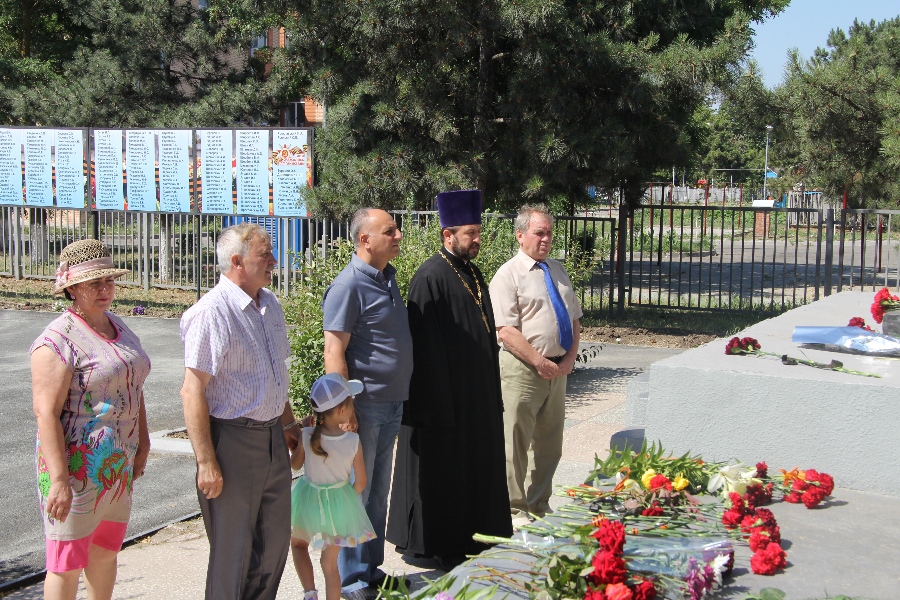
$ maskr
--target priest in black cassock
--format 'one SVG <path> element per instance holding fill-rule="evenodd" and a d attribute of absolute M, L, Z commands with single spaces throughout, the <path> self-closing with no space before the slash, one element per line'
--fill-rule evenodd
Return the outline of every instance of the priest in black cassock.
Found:
<path fill-rule="evenodd" d="M 435 558 L 446 571 L 487 547 L 471 539 L 474 533 L 502 536 L 512 535 L 509 498 L 506 486 L 504 441 L 497 338 L 488 288 L 478 267 L 471 263 L 480 249 L 482 195 L 478 190 L 445 192 L 437 196 L 443 248 L 422 264 L 411 281 L 407 302 L 410 329 L 413 340 L 413 371 L 410 392 L 399 437 L 386 538 L 403 553 Z"/>

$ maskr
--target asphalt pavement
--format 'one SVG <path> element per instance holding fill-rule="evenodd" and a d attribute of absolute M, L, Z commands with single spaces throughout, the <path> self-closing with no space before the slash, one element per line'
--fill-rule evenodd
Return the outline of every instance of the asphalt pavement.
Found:
<path fill-rule="evenodd" d="M 193 455 L 161 452 L 189 448 L 187 441 L 161 437 L 165 431 L 183 427 L 178 391 L 182 377 L 182 353 L 177 320 L 132 318 L 127 323 L 138 333 L 153 363 L 153 371 L 145 386 L 153 449 L 144 480 L 137 481 L 129 536 L 159 527 L 197 511 L 193 485 L 194 467 Z M 30 387 L 27 348 L 53 314 L 0 312 L 0 346 L 8 346 L 7 357 L 17 362 L 20 375 L 14 381 L 0 380 L 0 416 L 10 415 L 11 398 L 20 398 L 15 424 L 4 429 L 15 429 L 16 441 L 11 445 L 21 466 L 13 473 L 7 473 L 6 465 L 0 465 L 0 474 L 16 477 L 17 500 L 3 503 L 0 540 L 0 572 L 5 580 L 17 569 L 21 572 L 43 568 L 43 538 L 36 504 L 33 462 L 34 424 L 30 409 Z M 625 412 L 625 395 L 628 382 L 652 363 L 682 351 L 670 349 L 609 345 L 568 379 L 564 456 L 557 471 L 557 483 L 581 482 L 594 463 L 594 452 L 603 452 L 611 435 L 623 427 Z M 127 547 L 121 552 L 115 597 L 185 599 L 202 597 L 209 547 L 199 518 L 170 525 L 135 545 Z M 385 570 L 408 573 L 418 587 L 426 576 L 430 580 L 442 574 L 430 561 L 412 565 L 387 544 Z M 294 598 L 303 594 L 298 579 L 289 563 L 277 597 Z M 13 591 L 9 599 L 26 600 L 42 597 L 40 582 Z M 550 502 L 557 505 L 566 500 L 555 496 Z M 22 339 L 14 343 L 2 344 L 15 336 Z M 78 598 L 84 598 L 83 586 Z"/>
<path fill-rule="evenodd" d="M 177 600 L 202 598 L 209 547 L 200 519 L 178 520 L 197 511 L 192 454 L 162 452 L 168 449 L 183 449 L 188 442 L 161 438 L 163 432 L 183 426 L 178 392 L 182 375 L 182 359 L 177 320 L 130 318 L 128 322 L 141 338 L 155 366 L 145 389 L 153 447 L 145 478 L 136 484 L 130 535 L 163 528 L 120 552 L 115 597 Z M 750 573 L 749 548 L 738 543 L 734 574 L 717 598 L 738 600 L 768 587 L 783 589 L 788 599 L 823 598 L 844 594 L 856 599 L 891 600 L 898 597 L 900 553 L 900 499 L 844 489 L 838 485 L 830 499 L 816 510 L 781 502 L 770 506 L 779 522 L 788 556 L 788 569 L 770 578 Z M 30 379 L 26 349 L 54 314 L 0 311 L 0 353 L 7 367 L 0 375 L 0 414 L 4 442 L 0 473 L 4 483 L 0 492 L 0 579 L 43 567 L 43 539 L 36 501 L 33 461 L 34 421 L 30 408 Z M 578 484 L 594 464 L 595 454 L 605 455 L 611 435 L 624 427 L 626 420 L 626 396 L 641 387 L 638 377 L 652 363 L 681 352 L 673 349 L 608 345 L 568 380 L 563 456 L 555 477 L 556 484 Z M 400 556 L 388 543 L 384 567 L 387 572 L 405 573 L 416 590 L 444 573 L 431 561 Z M 303 589 L 289 561 L 282 579 L 277 598 L 298 598 Z M 40 582 L 5 595 L 8 600 L 37 600 L 43 596 Z M 723 406 L 722 418 L 741 418 L 736 406 Z M 556 495 L 550 502 L 555 508 L 569 499 Z M 748 421 L 748 426 L 765 427 L 764 418 Z M 87 598 L 82 585 L 77 598 Z"/>
<path fill-rule="evenodd" d="M 0 362 L 5 366 L 0 372 L 0 429 L 3 441 L 0 465 L 0 569 L 0 586 L 44 569 L 44 539 L 37 499 L 34 459 L 36 428 L 31 402 L 30 344 L 58 314 L 46 312 L 0 310 Z M 152 370 L 145 384 L 145 396 L 150 432 L 162 432 L 184 427 L 179 391 L 183 378 L 183 346 L 180 339 L 178 320 L 141 317 L 125 317 L 126 324 L 140 336 L 143 347 L 151 358 Z M 167 523 L 184 518 L 198 511 L 194 482 L 195 464 L 192 454 L 160 452 L 151 453 L 144 477 L 135 483 L 133 512 L 127 535 L 131 537 L 154 530 Z"/>

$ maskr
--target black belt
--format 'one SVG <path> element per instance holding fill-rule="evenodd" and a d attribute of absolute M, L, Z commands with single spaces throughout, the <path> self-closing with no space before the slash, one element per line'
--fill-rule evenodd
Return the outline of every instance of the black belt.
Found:
<path fill-rule="evenodd" d="M 565 355 L 559 355 L 561 356 L 551 357 L 544 357 L 548 360 L 552 362 L 557 364 L 563 359 Z"/>
<path fill-rule="evenodd" d="M 280 416 L 265 422 L 243 417 L 231 419 L 223 419 L 210 416 L 211 421 L 226 425 L 238 426 L 241 427 L 255 429 L 271 428 L 281 421 L 281 417 Z"/>

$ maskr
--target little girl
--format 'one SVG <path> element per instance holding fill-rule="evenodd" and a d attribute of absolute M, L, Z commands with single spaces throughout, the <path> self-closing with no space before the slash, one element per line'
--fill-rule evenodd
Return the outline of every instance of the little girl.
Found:
<path fill-rule="evenodd" d="M 341 581 L 338 569 L 338 557 L 341 546 L 354 547 L 376 537 L 359 496 L 366 486 L 366 475 L 362 451 L 357 433 L 343 431 L 342 426 L 349 422 L 353 409 L 353 396 L 363 391 L 363 384 L 356 380 L 348 381 L 339 373 L 330 373 L 316 380 L 311 389 L 311 405 L 316 414 L 315 426 L 302 429 L 302 442 L 291 456 L 291 467 L 296 470 L 305 466 L 305 474 L 294 482 L 292 489 L 292 532 L 291 547 L 294 564 L 304 589 L 304 599 L 318 600 L 309 548 L 312 541 L 315 547 L 323 546 L 320 561 L 325 580 L 327 600 L 339 600 L 341 592 Z M 355 475 L 354 484 L 350 484 L 351 469 Z"/>

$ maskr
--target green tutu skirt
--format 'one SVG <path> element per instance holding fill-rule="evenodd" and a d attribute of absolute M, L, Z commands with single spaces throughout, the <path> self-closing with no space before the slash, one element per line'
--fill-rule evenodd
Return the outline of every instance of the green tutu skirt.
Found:
<path fill-rule="evenodd" d="M 348 481 L 322 486 L 309 482 L 305 476 L 297 479 L 292 486 L 292 509 L 291 514 L 292 536 L 310 543 L 315 548 L 333 545 L 348 547 L 355 547 L 376 537 L 359 495 Z"/>

